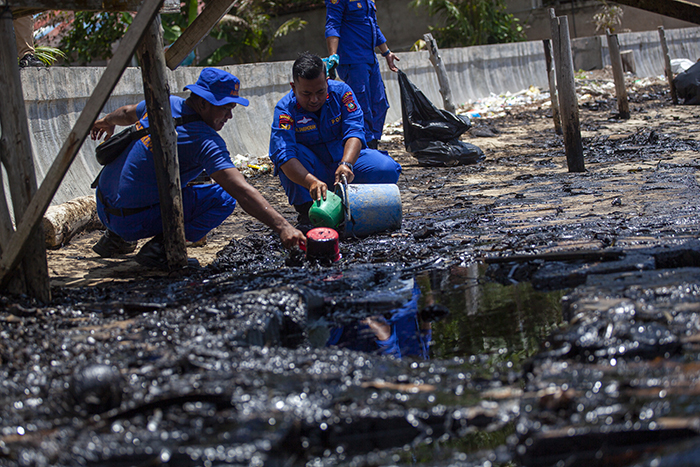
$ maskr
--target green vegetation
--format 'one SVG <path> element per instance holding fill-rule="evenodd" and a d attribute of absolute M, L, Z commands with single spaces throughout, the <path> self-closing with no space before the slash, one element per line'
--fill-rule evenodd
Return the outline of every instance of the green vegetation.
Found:
<path fill-rule="evenodd" d="M 115 42 L 122 38 L 132 20 L 132 16 L 125 12 L 110 13 L 104 12 L 76 12 L 74 20 L 68 33 L 61 41 L 60 46 L 67 56 L 66 61 L 71 62 L 88 63 L 94 60 L 107 60 L 113 56 L 112 46 Z"/>
<path fill-rule="evenodd" d="M 458 47 L 524 41 L 526 37 L 518 19 L 511 14 L 506 13 L 503 0 L 412 0 L 409 6 L 413 8 L 425 8 L 430 16 L 437 16 L 442 21 L 442 26 L 430 28 L 440 47 Z"/>
<path fill-rule="evenodd" d="M 308 23 L 298 18 L 292 18 L 275 29 L 272 24 L 271 16 L 267 12 L 272 11 L 275 5 L 273 1 L 249 0 L 241 3 L 225 16 L 213 30 L 211 34 L 214 38 L 227 41 L 199 64 L 206 65 L 215 65 L 228 56 L 240 63 L 266 61 L 271 55 L 276 39 L 303 28 Z"/>
<path fill-rule="evenodd" d="M 38 59 L 42 61 L 46 66 L 50 66 L 54 64 L 59 58 L 66 59 L 66 54 L 61 50 L 57 48 L 45 46 L 36 46 L 34 55 Z"/>
<path fill-rule="evenodd" d="M 316 0 L 288 0 L 277 2 L 266 0 L 240 0 L 210 33 L 215 38 L 226 42 L 207 57 L 201 60 L 197 65 L 216 65 L 229 56 L 239 63 L 263 61 L 270 57 L 275 42 L 278 38 L 304 27 L 306 22 L 298 18 L 292 18 L 278 27 L 273 27 L 275 15 L 296 11 L 301 11 L 322 6 L 324 2 Z M 66 61 L 85 64 L 95 60 L 107 60 L 113 56 L 113 44 L 122 38 L 133 18 L 131 13 L 77 12 L 70 31 L 62 40 L 60 45 L 67 55 Z M 170 14 L 160 15 L 164 31 L 164 41 L 166 45 L 173 43 L 196 17 L 198 11 L 203 5 L 201 0 L 185 0 L 180 14 Z"/>

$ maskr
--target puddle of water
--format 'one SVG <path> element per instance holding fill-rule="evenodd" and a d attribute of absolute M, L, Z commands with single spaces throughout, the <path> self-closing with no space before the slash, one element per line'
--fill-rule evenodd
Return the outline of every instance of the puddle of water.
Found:
<path fill-rule="evenodd" d="M 450 311 L 449 315 L 433 324 L 431 357 L 438 359 L 481 357 L 487 356 L 493 361 L 518 361 L 535 353 L 543 339 L 562 322 L 562 309 L 561 300 L 566 291 L 543 292 L 534 290 L 531 284 L 526 282 L 505 286 L 485 279 L 486 266 L 475 263 L 466 267 L 454 267 L 444 270 L 433 270 L 415 277 L 422 293 L 419 308 L 435 303 L 443 305 Z"/>

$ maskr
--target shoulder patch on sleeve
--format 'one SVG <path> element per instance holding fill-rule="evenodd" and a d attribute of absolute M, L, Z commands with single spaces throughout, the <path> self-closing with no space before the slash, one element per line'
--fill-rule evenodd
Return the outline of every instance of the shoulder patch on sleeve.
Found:
<path fill-rule="evenodd" d="M 291 116 L 287 114 L 280 114 L 279 119 L 279 127 L 282 129 L 288 130 L 292 128 L 293 122 L 293 120 Z"/>
<path fill-rule="evenodd" d="M 356 103 L 355 102 L 352 92 L 348 91 L 342 97 L 342 101 L 343 103 L 346 107 L 349 112 L 353 112 L 354 111 L 358 108 Z"/>

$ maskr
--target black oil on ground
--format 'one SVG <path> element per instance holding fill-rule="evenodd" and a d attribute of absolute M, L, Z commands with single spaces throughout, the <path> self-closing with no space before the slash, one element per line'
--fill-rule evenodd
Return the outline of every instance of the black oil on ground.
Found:
<path fill-rule="evenodd" d="M 405 166 L 400 186 L 405 217 L 400 231 L 341 241 L 342 260 L 336 263 L 309 262 L 299 253 L 285 252 L 272 235 L 262 230 L 235 237 L 207 268 L 177 277 L 157 276 L 84 288 L 55 288 L 52 304 L 40 305 L 18 297 L 0 298 L 0 465 L 121 466 L 141 465 L 348 466 L 411 465 L 436 466 L 556 466 L 697 465 L 700 361 L 700 253 L 696 171 L 699 164 L 693 109 L 666 110 L 670 100 L 658 84 L 630 92 L 634 122 L 615 121 L 613 100 L 601 95 L 582 104 L 587 173 L 568 174 L 561 141 L 549 127 L 545 109 L 532 108 L 489 121 L 503 137 L 470 140 L 486 150 L 487 160 L 477 165 L 437 169 L 418 167 L 407 154 L 388 147 Z"/>

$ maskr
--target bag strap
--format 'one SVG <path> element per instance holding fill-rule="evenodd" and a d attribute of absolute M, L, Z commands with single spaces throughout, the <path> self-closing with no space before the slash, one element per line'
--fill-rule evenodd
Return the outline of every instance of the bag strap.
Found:
<path fill-rule="evenodd" d="M 179 117 L 175 118 L 174 121 L 175 127 L 179 126 L 196 121 L 201 121 L 202 119 L 200 115 L 196 113 L 192 113 L 194 114 L 189 114 Z"/>
<path fill-rule="evenodd" d="M 175 127 L 187 124 L 196 121 L 201 121 L 202 119 L 200 115 L 196 113 L 190 114 L 179 117 L 173 119 Z M 150 133 L 149 127 L 144 127 L 137 131 L 132 134 L 132 140 L 136 140 Z"/>

